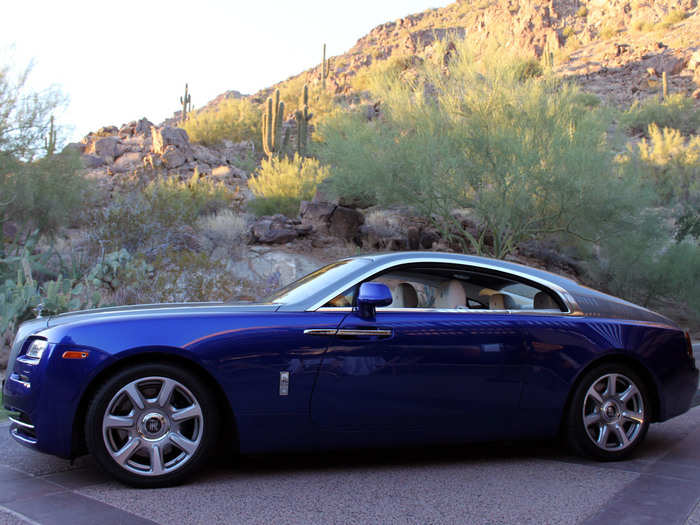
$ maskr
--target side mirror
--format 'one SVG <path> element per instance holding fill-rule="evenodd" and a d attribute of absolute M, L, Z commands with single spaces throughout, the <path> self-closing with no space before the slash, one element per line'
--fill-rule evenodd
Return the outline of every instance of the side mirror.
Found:
<path fill-rule="evenodd" d="M 387 306 L 391 304 L 393 300 L 390 289 L 384 283 L 366 282 L 361 284 L 357 300 L 360 317 L 367 318 L 373 318 L 376 314 L 376 307 Z"/>

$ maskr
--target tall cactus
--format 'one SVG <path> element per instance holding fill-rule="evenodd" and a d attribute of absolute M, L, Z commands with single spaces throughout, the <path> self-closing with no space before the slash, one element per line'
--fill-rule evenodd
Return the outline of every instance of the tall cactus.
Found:
<path fill-rule="evenodd" d="M 669 95 L 668 90 L 668 80 L 667 73 L 665 70 L 662 74 L 662 93 L 663 99 L 664 101 L 668 100 Z"/>
<path fill-rule="evenodd" d="M 185 88 L 185 92 L 184 97 L 180 96 L 180 102 L 182 105 L 182 122 L 186 121 L 187 117 L 188 111 L 191 111 L 191 96 L 188 91 L 188 85 L 186 82 Z"/>
<path fill-rule="evenodd" d="M 54 118 L 53 114 L 50 118 L 50 122 L 48 135 L 44 139 L 44 143 L 47 156 L 51 156 L 55 153 L 56 145 L 56 141 L 57 133 L 54 126 Z"/>
<path fill-rule="evenodd" d="M 284 130 L 284 135 L 283 137 L 284 102 L 280 100 L 280 93 L 278 88 L 274 94 L 274 101 L 272 96 L 267 99 L 267 105 L 264 113 L 262 117 L 262 138 L 263 148 L 268 158 L 275 156 L 279 157 L 285 151 L 289 136 L 289 129 Z"/>
<path fill-rule="evenodd" d="M 314 114 L 309 112 L 308 102 L 309 98 L 309 89 L 307 84 L 305 84 L 300 99 L 300 108 L 295 113 L 295 117 L 297 128 L 297 151 L 300 157 L 304 157 L 306 154 L 309 138 L 308 124 Z"/>
<path fill-rule="evenodd" d="M 323 54 L 322 69 L 322 73 L 321 77 L 323 90 L 325 91 L 326 87 L 326 80 L 329 76 L 330 64 L 330 58 L 328 61 L 326 58 L 326 45 L 324 42 L 323 47 Z"/>

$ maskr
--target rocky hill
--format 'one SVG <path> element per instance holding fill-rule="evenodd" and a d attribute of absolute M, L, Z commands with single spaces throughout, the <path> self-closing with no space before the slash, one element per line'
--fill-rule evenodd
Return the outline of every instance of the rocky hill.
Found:
<path fill-rule="evenodd" d="M 461 0 L 442 8 L 429 10 L 377 26 L 345 53 L 331 58 L 327 88 L 336 94 L 347 94 L 353 91 L 353 79 L 374 64 L 396 56 L 429 57 L 435 52 L 437 40 L 463 39 L 481 46 L 485 41 L 496 41 L 546 61 L 553 60 L 555 73 L 575 78 L 586 89 L 617 105 L 625 106 L 658 90 L 657 79 L 664 70 L 670 75 L 671 91 L 700 95 L 700 17 L 696 0 Z M 256 94 L 254 98 L 263 99 L 276 87 L 300 77 L 312 85 L 321 83 L 322 63 L 315 67 Z"/>

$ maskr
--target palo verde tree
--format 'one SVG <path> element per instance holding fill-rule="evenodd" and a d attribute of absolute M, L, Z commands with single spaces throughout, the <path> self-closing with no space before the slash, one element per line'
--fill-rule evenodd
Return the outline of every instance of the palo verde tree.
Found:
<path fill-rule="evenodd" d="M 57 138 L 61 131 L 53 122 L 52 114 L 65 105 L 67 100 L 61 91 L 53 87 L 38 92 L 27 86 L 31 65 L 19 71 L 9 65 L 0 66 L 0 224 L 10 220 L 18 226 L 19 230 L 36 229 L 41 233 L 52 233 L 62 224 L 66 223 L 83 198 L 84 186 L 76 170 L 79 166 L 78 159 L 68 153 L 37 158 L 50 146 L 52 151 L 57 149 Z M 0 257 L 4 252 L 3 230 L 0 225 Z M 50 144 L 44 142 L 50 136 Z"/>

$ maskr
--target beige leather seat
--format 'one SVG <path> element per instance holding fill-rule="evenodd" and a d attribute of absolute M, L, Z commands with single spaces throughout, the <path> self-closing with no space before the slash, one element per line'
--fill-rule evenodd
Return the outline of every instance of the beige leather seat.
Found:
<path fill-rule="evenodd" d="M 397 308 L 418 308 L 418 297 L 417 292 L 413 285 L 406 283 L 400 283 L 393 291 L 393 301 L 390 307 Z"/>
<path fill-rule="evenodd" d="M 533 309 L 554 309 L 559 310 L 559 307 L 549 294 L 542 291 L 537 293 L 534 297 L 533 302 Z"/>
<path fill-rule="evenodd" d="M 452 279 L 443 288 L 440 295 L 436 301 L 436 308 L 454 309 L 460 307 L 466 307 L 466 301 L 467 299 L 465 290 L 460 281 Z"/>
<path fill-rule="evenodd" d="M 506 310 L 506 296 L 501 293 L 494 293 L 489 296 L 489 310 Z"/>

